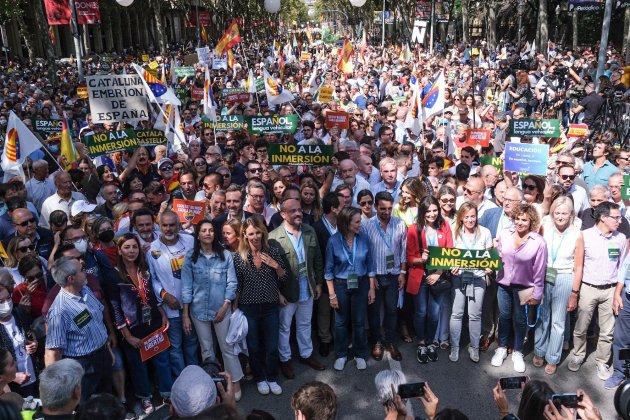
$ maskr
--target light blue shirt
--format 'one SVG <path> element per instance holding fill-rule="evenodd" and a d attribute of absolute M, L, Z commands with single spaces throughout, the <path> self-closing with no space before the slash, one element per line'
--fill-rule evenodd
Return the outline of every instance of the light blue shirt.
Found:
<path fill-rule="evenodd" d="M 298 232 L 298 237 L 296 238 L 293 234 L 289 232 L 285 229 L 287 236 L 291 242 L 296 254 L 298 262 L 298 265 L 306 264 L 304 245 L 302 237 L 302 232 L 301 228 Z M 305 269 L 304 272 L 298 272 L 299 286 L 299 302 L 303 302 L 309 299 L 310 295 L 308 284 L 307 272 Z"/>
<path fill-rule="evenodd" d="M 368 239 L 361 233 L 355 236 L 352 249 L 348 248 L 346 241 L 341 233 L 337 232 L 329 239 L 326 250 L 324 277 L 327 281 L 335 279 L 348 279 L 349 274 L 355 273 L 359 278 L 365 276 L 374 277 L 375 273 L 369 269 L 372 265 L 372 254 L 369 245 Z"/>
<path fill-rule="evenodd" d="M 389 274 L 396 275 L 400 275 L 401 265 L 406 262 L 406 245 L 407 229 L 404 221 L 396 217 L 391 217 L 384 232 L 376 215 L 361 227 L 361 231 L 367 236 L 372 254 L 373 271 L 378 275 L 385 275 Z M 387 269 L 387 257 L 393 255 L 394 262 L 393 268 Z"/>
<path fill-rule="evenodd" d="M 594 162 L 588 162 L 584 164 L 583 169 L 582 178 L 587 185 L 590 191 L 594 185 L 600 185 L 607 186 L 609 177 L 614 174 L 619 172 L 619 169 L 609 161 L 607 159 L 602 166 L 595 172 L 594 166 Z"/>

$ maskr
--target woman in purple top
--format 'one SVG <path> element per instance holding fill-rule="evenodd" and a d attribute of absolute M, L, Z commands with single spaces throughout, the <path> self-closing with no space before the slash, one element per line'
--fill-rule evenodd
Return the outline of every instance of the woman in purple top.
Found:
<path fill-rule="evenodd" d="M 537 233 L 540 221 L 538 213 L 532 204 L 519 204 L 512 212 L 515 226 L 511 229 L 504 229 L 498 239 L 498 249 L 502 259 L 503 267 L 497 275 L 498 290 L 497 294 L 499 309 L 499 346 L 495 352 L 491 362 L 493 366 L 500 367 L 507 356 L 507 348 L 511 329 L 514 324 L 514 338 L 512 358 L 515 371 L 522 373 L 526 370 L 522 352 L 527 326 L 527 309 L 534 311 L 542 298 L 547 260 L 547 247 L 543 237 Z"/>

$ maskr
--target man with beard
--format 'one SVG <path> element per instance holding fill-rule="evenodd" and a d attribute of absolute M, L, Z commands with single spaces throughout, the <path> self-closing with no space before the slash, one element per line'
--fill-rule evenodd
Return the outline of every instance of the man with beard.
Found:
<path fill-rule="evenodd" d="M 349 159 L 345 159 L 339 163 L 339 171 L 341 174 L 341 183 L 337 180 L 333 181 L 332 189 L 334 189 L 343 182 L 346 185 L 352 189 L 352 207 L 358 207 L 357 202 L 357 196 L 359 192 L 365 189 L 370 190 L 370 185 L 362 176 L 357 176 L 358 172 L 358 167 L 355 162 Z"/>
<path fill-rule="evenodd" d="M 79 200 L 87 201 L 84 195 L 78 192 L 74 191 L 70 173 L 63 171 L 58 171 L 55 177 L 55 184 L 57 192 L 44 201 L 41 208 L 41 216 L 39 220 L 39 225 L 45 228 L 49 228 L 49 218 L 51 213 L 56 210 L 63 210 L 70 218 L 70 209 L 73 203 Z"/>
<path fill-rule="evenodd" d="M 195 176 L 193 172 L 188 170 L 179 174 L 179 186 L 172 194 L 173 198 L 180 199 L 189 200 L 194 201 L 197 191 L 195 181 Z"/>
<path fill-rule="evenodd" d="M 107 183 L 102 186 L 100 190 L 100 195 L 105 201 L 104 203 L 96 207 L 94 211 L 95 214 L 100 215 L 107 217 L 111 220 L 115 219 L 113 215 L 113 207 L 120 202 L 121 193 L 117 185 L 111 183 Z"/>

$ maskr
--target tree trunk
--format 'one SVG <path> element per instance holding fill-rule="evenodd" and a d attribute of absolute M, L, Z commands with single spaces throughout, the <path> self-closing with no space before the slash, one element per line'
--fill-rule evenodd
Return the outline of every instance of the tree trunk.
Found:
<path fill-rule="evenodd" d="M 24 45 L 28 52 L 29 61 L 32 62 L 36 57 L 34 42 L 32 36 L 26 24 L 22 16 L 18 16 L 16 19 L 16 23 L 17 23 L 20 35 L 24 41 Z"/>
<path fill-rule="evenodd" d="M 626 7 L 625 11 L 624 28 L 624 35 L 623 39 L 624 43 L 623 47 L 625 48 L 625 59 L 626 63 L 630 62 L 630 7 Z"/>
<path fill-rule="evenodd" d="M 469 17 L 468 0 L 462 0 L 461 4 L 462 18 L 462 32 L 463 30 L 462 39 L 465 46 L 469 45 Z"/>
<path fill-rule="evenodd" d="M 56 86 L 57 82 L 55 55 L 55 50 L 50 38 L 48 29 L 44 32 L 44 28 L 49 28 L 44 13 L 42 2 L 36 1 L 34 4 L 34 14 L 37 25 L 41 30 L 42 41 L 45 54 L 47 60 L 47 64 L 49 78 L 52 82 L 53 86 Z"/>
<path fill-rule="evenodd" d="M 578 12 L 577 10 L 573 10 L 572 15 L 572 50 L 576 52 L 578 45 Z"/>
<path fill-rule="evenodd" d="M 548 0 L 539 0 L 538 21 L 538 42 L 537 51 L 544 54 L 547 50 L 549 37 L 548 30 L 548 14 L 547 12 Z"/>
<path fill-rule="evenodd" d="M 488 3 L 487 24 L 487 41 L 489 50 L 494 50 L 496 46 L 497 41 L 496 40 L 497 12 L 498 2 L 492 1 Z"/>

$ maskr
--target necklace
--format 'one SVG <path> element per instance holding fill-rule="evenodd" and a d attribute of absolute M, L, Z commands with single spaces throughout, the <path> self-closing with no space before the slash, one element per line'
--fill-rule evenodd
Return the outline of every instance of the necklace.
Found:
<path fill-rule="evenodd" d="M 181 248 L 174 251 L 170 248 L 170 246 L 163 242 L 168 252 L 172 255 L 177 255 L 181 253 L 181 252 L 185 250 L 185 245 L 184 247 L 183 243 Z M 181 241 L 178 237 L 178 240 L 176 244 L 175 245 L 179 244 Z"/>

